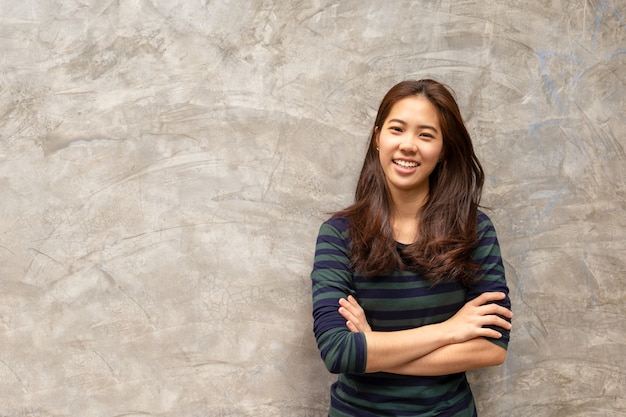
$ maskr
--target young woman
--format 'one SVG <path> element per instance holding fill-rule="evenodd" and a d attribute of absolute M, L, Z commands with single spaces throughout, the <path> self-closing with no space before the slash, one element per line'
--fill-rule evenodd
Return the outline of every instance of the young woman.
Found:
<path fill-rule="evenodd" d="M 465 375 L 467 370 L 501 364 L 505 360 L 512 315 L 500 252 L 494 228 L 489 218 L 478 209 L 484 176 L 456 102 L 445 86 L 433 80 L 402 81 L 388 92 L 380 105 L 357 186 L 354 203 L 321 225 L 317 241 L 312 278 L 314 332 L 321 355 L 329 371 L 340 375 L 331 388 L 329 416 L 353 417 L 407 416 L 476 417 L 474 400 Z"/>

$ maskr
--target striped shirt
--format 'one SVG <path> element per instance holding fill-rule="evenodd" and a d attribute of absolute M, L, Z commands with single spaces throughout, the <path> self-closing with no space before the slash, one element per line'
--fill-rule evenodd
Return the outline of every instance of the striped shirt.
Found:
<path fill-rule="evenodd" d="M 494 226 L 486 214 L 478 212 L 478 244 L 473 253 L 474 260 L 481 266 L 482 279 L 469 289 L 454 281 L 433 285 L 418 273 L 407 271 L 395 271 L 385 277 L 365 278 L 353 272 L 350 266 L 349 220 L 333 217 L 321 225 L 317 240 L 313 270 L 311 274 L 313 306 L 314 332 L 321 355 L 329 371 L 339 374 L 337 382 L 332 385 L 329 416 L 349 417 L 411 416 L 468 417 L 476 416 L 475 404 L 465 373 L 431 377 L 407 376 L 381 372 L 365 373 L 367 356 L 365 334 L 350 332 L 338 311 L 338 300 L 352 294 L 363 308 L 373 331 L 392 331 L 408 329 L 445 321 L 454 315 L 465 303 L 483 293 L 493 291 L 506 292 L 507 298 L 497 303 L 510 309 L 510 303 L 500 251 Z M 510 331 L 497 327 L 503 338 L 489 340 L 506 349 Z"/>

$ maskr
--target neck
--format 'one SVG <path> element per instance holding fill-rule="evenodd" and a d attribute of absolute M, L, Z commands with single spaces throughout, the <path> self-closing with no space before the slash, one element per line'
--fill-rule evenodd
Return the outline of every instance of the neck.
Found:
<path fill-rule="evenodd" d="M 401 193 L 397 192 L 392 194 L 393 214 L 394 219 L 416 219 L 418 211 L 425 205 L 428 199 L 428 189 L 418 193 Z"/>
<path fill-rule="evenodd" d="M 415 242 L 417 238 L 417 232 L 419 220 L 418 215 L 419 210 L 424 206 L 428 198 L 428 192 L 418 194 L 412 193 L 396 193 L 397 195 L 392 196 L 393 208 L 391 221 L 395 240 L 399 242 L 409 244 Z"/>

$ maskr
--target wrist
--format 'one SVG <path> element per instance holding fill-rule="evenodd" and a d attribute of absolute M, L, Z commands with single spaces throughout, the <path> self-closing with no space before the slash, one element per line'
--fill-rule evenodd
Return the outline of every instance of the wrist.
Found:
<path fill-rule="evenodd" d="M 447 322 L 443 322 L 432 325 L 436 327 L 437 337 L 441 341 L 441 345 L 443 346 L 457 343 L 462 342 L 459 338 L 455 336 L 450 325 L 447 324 Z"/>

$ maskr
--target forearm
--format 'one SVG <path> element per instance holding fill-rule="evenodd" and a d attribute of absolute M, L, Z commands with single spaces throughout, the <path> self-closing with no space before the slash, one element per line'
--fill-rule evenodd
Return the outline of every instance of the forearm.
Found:
<path fill-rule="evenodd" d="M 462 343 L 450 344 L 442 347 L 414 360 L 398 366 L 384 369 L 385 372 L 405 375 L 422 376 L 432 376 L 447 375 L 486 367 L 499 365 L 503 363 L 506 357 L 506 350 L 484 338 L 480 337 Z"/>
<path fill-rule="evenodd" d="M 364 332 L 367 346 L 367 359 L 366 372 L 378 372 L 387 369 L 405 366 L 453 342 L 442 324 L 433 324 L 413 329 L 390 332 L 380 332 L 370 331 Z"/>
<path fill-rule="evenodd" d="M 443 322 L 401 331 L 385 332 L 372 332 L 365 318 L 364 311 L 352 297 L 340 301 L 339 313 L 347 320 L 346 325 L 353 332 L 363 332 L 366 338 L 367 352 L 366 372 L 378 372 L 405 366 L 447 345 L 454 345 L 473 340 L 479 337 L 499 338 L 503 335 L 499 331 L 488 327 L 498 327 L 508 330 L 512 325 L 502 317 L 512 318 L 510 310 L 490 302 L 501 299 L 506 295 L 502 293 L 485 293 L 467 303 L 451 318 Z M 464 359 L 466 351 L 462 350 L 457 346 L 443 351 L 433 359 L 443 361 L 443 364 Z M 484 359 L 488 360 L 494 356 L 492 352 L 484 358 L 478 354 L 476 364 L 471 367 L 481 367 Z M 482 344 L 477 346 L 475 342 L 462 347 L 471 350 L 480 350 Z M 453 369 L 466 367 L 462 361 Z M 472 369 L 468 367 L 460 370 Z M 485 340 L 488 344 L 494 344 Z"/>

